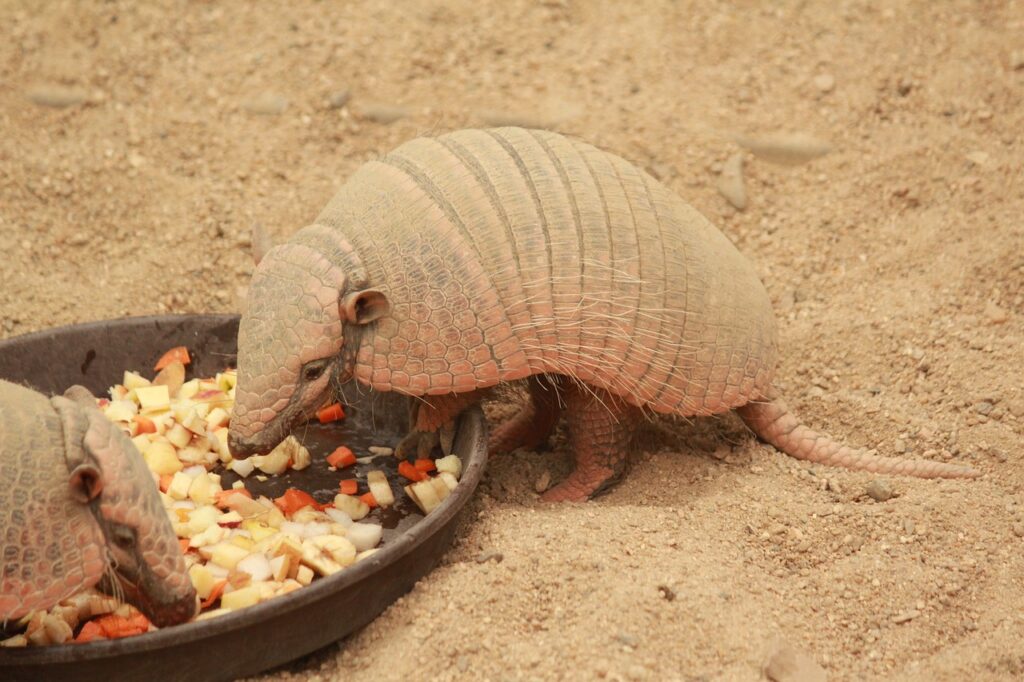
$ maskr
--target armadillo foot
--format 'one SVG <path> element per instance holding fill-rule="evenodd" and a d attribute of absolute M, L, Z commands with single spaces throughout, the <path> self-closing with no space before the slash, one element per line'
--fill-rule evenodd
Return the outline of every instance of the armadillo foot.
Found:
<path fill-rule="evenodd" d="M 482 397 L 482 391 L 472 391 L 467 393 L 452 394 L 411 399 L 409 412 L 412 429 L 396 446 L 396 456 L 404 460 L 413 454 L 417 458 L 428 458 L 435 447 L 440 445 L 444 455 L 451 454 L 458 422 L 457 417 L 463 410 L 479 401 Z"/>
<path fill-rule="evenodd" d="M 628 448 L 640 419 L 639 410 L 603 391 L 566 385 L 562 392 L 575 460 L 575 469 L 566 479 L 542 495 L 541 499 L 546 502 L 583 501 L 604 492 L 616 483 L 625 472 L 628 461 Z"/>
<path fill-rule="evenodd" d="M 423 431 L 413 430 L 408 433 L 398 444 L 395 451 L 395 456 L 401 459 L 406 459 L 412 456 L 416 459 L 429 458 L 432 451 L 440 442 L 440 433 L 436 431 L 427 432 Z"/>
<path fill-rule="evenodd" d="M 534 450 L 547 443 L 558 422 L 562 409 L 559 398 L 559 385 L 556 378 L 545 375 L 533 375 L 527 381 L 529 396 L 519 413 L 496 428 L 489 439 L 488 448 L 490 454 L 508 453 L 520 448 Z"/>

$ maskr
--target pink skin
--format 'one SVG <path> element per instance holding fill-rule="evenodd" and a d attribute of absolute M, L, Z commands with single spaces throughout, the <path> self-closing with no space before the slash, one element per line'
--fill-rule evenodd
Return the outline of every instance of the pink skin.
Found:
<path fill-rule="evenodd" d="M 234 412 L 230 427 L 229 446 L 234 457 L 243 457 L 268 451 L 285 438 L 293 427 L 312 418 L 317 410 L 330 400 L 332 378 L 346 379 L 350 372 L 338 370 L 343 341 L 343 325 L 353 313 L 343 311 L 344 303 L 339 303 L 339 293 L 346 284 L 345 274 L 314 251 L 300 245 L 283 245 L 271 250 L 272 257 L 264 259 L 254 275 L 249 294 L 249 305 L 239 330 L 238 382 Z"/>

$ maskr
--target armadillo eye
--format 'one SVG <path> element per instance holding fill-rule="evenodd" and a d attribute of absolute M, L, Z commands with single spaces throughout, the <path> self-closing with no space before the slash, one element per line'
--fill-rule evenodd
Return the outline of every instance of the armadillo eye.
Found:
<path fill-rule="evenodd" d="M 319 378 L 323 373 L 326 367 L 326 363 L 319 361 L 318 362 L 312 363 L 306 366 L 303 371 L 303 379 L 306 381 L 313 381 Z"/>
<path fill-rule="evenodd" d="M 117 546 L 128 551 L 135 547 L 136 540 L 134 532 L 127 528 L 121 527 L 115 527 L 113 533 L 113 540 Z"/>

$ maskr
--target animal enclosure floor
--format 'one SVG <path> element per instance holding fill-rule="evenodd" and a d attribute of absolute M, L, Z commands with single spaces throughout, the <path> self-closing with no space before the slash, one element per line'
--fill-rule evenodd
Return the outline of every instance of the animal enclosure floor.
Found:
<path fill-rule="evenodd" d="M 258 221 L 279 240 L 310 222 L 354 168 L 414 136 L 503 122 L 552 127 L 618 153 L 652 173 L 714 221 L 755 264 L 773 300 L 780 326 L 779 387 L 806 422 L 856 446 L 975 465 L 985 476 L 976 482 L 885 479 L 870 488 L 881 503 L 866 494 L 873 475 L 806 466 L 753 441 L 734 417 L 650 425 L 627 478 L 609 494 L 587 505 L 540 505 L 534 488 L 568 471 L 564 437 L 550 451 L 494 458 L 455 549 L 427 579 L 344 646 L 258 679 L 757 680 L 765 659 L 785 643 L 813 658 L 833 680 L 1009 680 L 1024 677 L 1024 6 L 1020 1 L 732 3 L 481 0 L 257 3 L 0 0 L 0 334 L 8 336 L 66 323 L 154 312 L 238 312 L 251 269 L 247 234 Z M 777 166 L 740 149 L 734 138 L 797 131 L 830 142 L 832 153 L 796 167 Z M 749 207 L 738 213 L 716 190 L 726 160 L 741 152 Z"/>

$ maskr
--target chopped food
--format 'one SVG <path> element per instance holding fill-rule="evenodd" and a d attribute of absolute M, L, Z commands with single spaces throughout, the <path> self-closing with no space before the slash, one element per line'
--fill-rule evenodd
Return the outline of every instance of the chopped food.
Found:
<path fill-rule="evenodd" d="M 385 473 L 379 470 L 372 470 L 367 473 L 367 481 L 372 497 L 379 506 L 386 507 L 394 504 L 395 499 Z"/>
<path fill-rule="evenodd" d="M 323 408 L 317 411 L 317 417 L 320 423 L 324 424 L 343 419 L 345 416 L 344 410 L 340 404 L 336 403 Z"/>
<path fill-rule="evenodd" d="M 185 346 L 179 346 L 169 350 L 159 359 L 154 367 L 154 371 L 159 372 L 171 363 L 178 362 L 184 365 L 190 364 L 191 360 L 188 350 Z"/>
<path fill-rule="evenodd" d="M 352 450 L 345 446 L 340 446 L 329 455 L 326 460 L 329 466 L 336 468 L 343 468 L 356 464 L 356 457 Z"/>
<path fill-rule="evenodd" d="M 220 473 L 230 471 L 245 479 L 256 472 L 273 476 L 312 465 L 310 451 L 291 435 L 268 454 L 235 461 L 226 444 L 234 401 L 236 374 L 229 369 L 211 378 L 185 379 L 190 356 L 185 346 L 169 350 L 154 367 L 157 374 L 152 381 L 135 371 L 125 371 L 121 383 L 110 388 L 109 397 L 98 400 L 100 410 L 131 437 L 157 483 L 203 609 L 197 619 L 211 618 L 282 595 L 342 570 L 378 550 L 384 527 L 367 519 L 372 509 L 396 504 L 389 477 L 381 469 L 367 472 L 368 491 L 359 496 L 359 482 L 354 478 L 340 480 L 334 500 L 321 504 L 308 492 L 292 487 L 275 499 L 254 495 L 240 479 L 225 490 Z M 90 590 L 68 598 L 46 612 L 36 611 L 20 620 L 24 630 L 0 641 L 0 647 L 38 646 L 68 642 L 80 643 L 142 634 L 155 627 L 133 607 Z M 461 460 L 453 455 L 435 461 L 428 458 L 399 464 L 399 474 L 413 483 L 405 489 L 425 514 L 447 496 L 461 474 Z M 339 446 L 325 459 L 328 466 L 338 471 L 362 462 L 349 447 Z M 345 418 L 343 406 L 336 403 L 317 412 L 321 424 Z M 372 456 L 392 455 L 391 447 L 373 446 L 366 449 Z"/>

